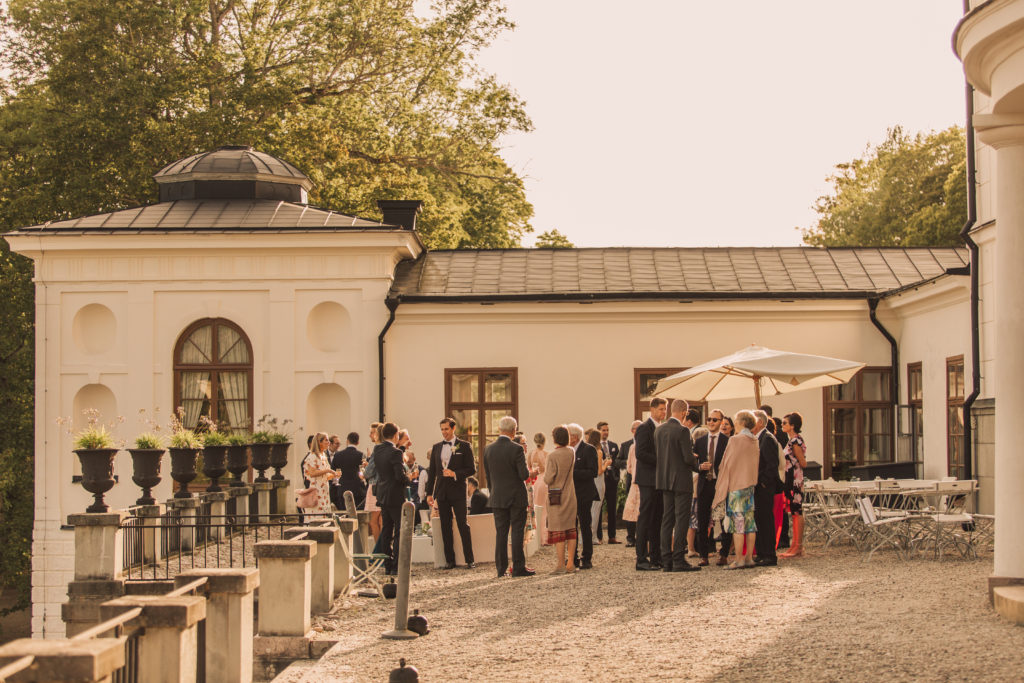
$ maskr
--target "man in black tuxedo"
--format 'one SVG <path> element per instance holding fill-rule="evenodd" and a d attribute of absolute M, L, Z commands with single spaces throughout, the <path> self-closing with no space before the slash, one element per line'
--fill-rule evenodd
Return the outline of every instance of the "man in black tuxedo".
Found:
<path fill-rule="evenodd" d="M 377 500 L 382 516 L 382 528 L 379 546 L 389 557 L 385 564 L 386 575 L 397 575 L 397 567 L 399 544 L 401 509 L 405 499 L 405 489 L 409 480 L 404 468 L 402 451 L 397 448 L 398 426 L 389 422 L 381 427 L 381 442 L 375 446 L 372 455 L 378 475 L 377 492 Z"/>
<path fill-rule="evenodd" d="M 584 432 L 580 425 L 574 423 L 567 425 L 570 439 L 569 446 L 575 453 L 573 476 L 577 505 L 577 530 L 576 565 L 582 569 L 591 569 L 593 552 L 592 504 L 599 496 L 594 480 L 598 473 L 598 458 L 596 449 L 582 440 Z M 582 545 L 582 554 L 579 550 Z"/>
<path fill-rule="evenodd" d="M 334 502 L 337 509 L 344 511 L 344 491 L 351 491 L 355 500 L 356 509 L 362 509 L 365 498 L 366 488 L 360 476 L 360 469 L 364 454 L 356 447 L 359 442 L 359 433 L 353 432 L 347 435 L 347 447 L 339 450 L 340 442 L 335 446 L 332 439 L 332 446 L 336 451 L 331 459 L 331 469 L 341 470 L 341 477 L 337 480 L 339 485 L 332 490 L 332 494 L 336 492 L 337 498 Z"/>
<path fill-rule="evenodd" d="M 524 537 L 528 500 L 525 482 L 530 476 L 523 447 L 511 440 L 515 435 L 517 423 L 513 417 L 505 416 L 499 420 L 499 438 L 487 447 L 484 454 L 484 470 L 490 489 L 489 505 L 493 514 L 496 534 L 495 547 L 495 567 L 499 578 L 503 577 L 508 567 L 508 550 L 510 530 L 512 553 L 512 577 L 533 576 L 534 570 L 527 569 L 524 548 Z"/>
<path fill-rule="evenodd" d="M 682 422 L 687 416 L 688 405 L 684 400 L 674 399 L 671 408 L 671 418 L 656 428 L 654 436 L 656 449 L 656 488 L 662 495 L 663 517 L 660 532 L 663 571 L 670 572 L 698 571 L 699 567 L 686 563 L 687 534 L 693 497 L 693 473 L 698 469 L 689 430 Z"/>
<path fill-rule="evenodd" d="M 458 527 L 467 568 L 475 568 L 470 528 L 466 520 L 467 512 L 466 478 L 476 473 L 471 443 L 455 437 L 455 419 L 446 416 L 439 422 L 443 440 L 432 447 L 428 471 L 428 486 L 430 493 L 427 497 L 428 506 L 437 506 L 439 515 L 446 562 L 445 570 L 455 568 L 455 557 L 452 524 L 453 515 Z"/>
<path fill-rule="evenodd" d="M 617 463 L 619 452 L 619 446 L 613 442 L 609 441 L 609 424 L 603 421 L 597 423 L 596 427 L 601 436 L 601 447 L 603 451 L 603 457 L 612 462 L 606 468 L 604 474 L 605 491 L 603 507 L 607 512 L 608 544 L 619 544 L 621 541 L 616 540 L 618 491 L 620 476 L 620 469 Z M 601 520 L 602 514 L 599 506 L 596 527 L 596 536 L 599 541 L 603 539 Z"/>
<path fill-rule="evenodd" d="M 634 444 L 634 438 L 619 444 L 619 455 L 615 463 L 615 467 L 620 470 L 625 470 L 628 466 L 628 458 L 630 450 Z M 635 539 L 636 523 L 631 521 L 623 521 L 626 531 L 626 547 L 635 547 Z M 624 479 L 624 486 L 627 496 L 632 486 L 633 476 L 630 472 L 626 471 Z M 636 419 L 631 425 L 631 433 L 635 435 L 636 430 L 643 423 Z M 618 512 L 622 512 L 624 504 L 618 507 Z"/>
<path fill-rule="evenodd" d="M 696 440 L 693 451 L 697 454 L 699 474 L 697 488 L 697 514 L 698 518 L 696 540 L 697 549 L 700 556 L 699 566 L 709 566 L 709 554 L 715 551 L 711 521 L 711 507 L 716 491 L 716 479 L 729 437 L 721 434 L 720 429 L 724 415 L 721 410 L 714 409 L 709 412 L 706 423 L 709 433 Z M 727 543 L 726 538 L 732 538 L 728 534 L 723 537 L 723 544 Z"/>
<path fill-rule="evenodd" d="M 756 535 L 755 543 L 756 563 L 760 566 L 777 566 L 775 543 L 774 499 L 778 481 L 779 449 L 778 442 L 766 428 L 767 421 L 771 419 L 764 411 L 758 410 L 753 412 L 756 419 L 755 432 L 759 445 L 759 454 L 758 477 L 754 492 Z"/>
<path fill-rule="evenodd" d="M 640 496 L 640 503 L 636 528 L 636 570 L 641 571 L 649 571 L 661 568 L 660 530 L 662 515 L 662 498 L 656 489 L 656 472 L 657 460 L 654 433 L 658 423 L 664 420 L 667 410 L 667 401 L 661 398 L 653 398 L 650 404 L 650 417 L 637 428 L 634 434 L 634 448 L 636 452 L 635 475 L 634 479 L 639 488 Z"/>

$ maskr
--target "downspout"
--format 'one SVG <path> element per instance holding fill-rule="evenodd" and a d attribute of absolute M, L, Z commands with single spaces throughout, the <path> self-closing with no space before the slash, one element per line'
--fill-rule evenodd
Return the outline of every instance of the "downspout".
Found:
<path fill-rule="evenodd" d="M 378 337 L 379 382 L 379 416 L 378 421 L 383 422 L 385 418 L 385 369 L 384 350 L 385 336 L 395 319 L 396 315 L 396 310 L 399 304 L 399 299 L 385 299 L 385 304 L 389 310 L 389 317 Z"/>
<path fill-rule="evenodd" d="M 966 168 L 968 217 L 960 232 L 960 236 L 964 241 L 970 252 L 970 298 L 972 391 L 965 399 L 963 405 L 963 429 L 964 479 L 974 479 L 971 408 L 981 392 L 980 357 L 979 304 L 979 248 L 969 234 L 977 219 L 976 204 L 976 189 L 975 138 L 973 124 L 974 87 L 966 82 L 965 86 L 966 104 Z M 970 10 L 969 0 L 964 0 L 964 10 L 965 16 Z"/>
<path fill-rule="evenodd" d="M 899 366 L 898 345 L 896 340 L 888 330 L 881 324 L 876 315 L 878 305 L 880 300 L 878 296 L 869 296 L 867 300 L 869 307 L 869 318 L 874 326 L 877 328 L 890 344 L 892 369 L 890 386 L 891 398 L 891 402 L 894 408 L 899 404 Z"/>

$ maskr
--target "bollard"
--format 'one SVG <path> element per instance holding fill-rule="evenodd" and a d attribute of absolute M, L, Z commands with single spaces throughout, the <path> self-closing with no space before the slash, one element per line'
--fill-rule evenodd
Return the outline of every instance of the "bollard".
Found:
<path fill-rule="evenodd" d="M 345 510 L 346 516 L 354 519 L 357 517 L 353 492 L 347 490 L 343 492 Z"/>
<path fill-rule="evenodd" d="M 399 545 L 398 570 L 398 584 L 396 600 L 395 629 L 382 634 L 382 638 L 402 640 L 418 638 L 418 634 L 408 629 L 408 614 L 412 547 L 415 507 L 413 503 L 406 501 L 402 507 L 401 527 Z"/>

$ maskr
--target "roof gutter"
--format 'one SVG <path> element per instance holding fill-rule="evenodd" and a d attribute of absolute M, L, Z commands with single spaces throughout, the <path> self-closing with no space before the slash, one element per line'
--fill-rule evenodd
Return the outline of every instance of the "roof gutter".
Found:
<path fill-rule="evenodd" d="M 609 301 L 682 301 L 687 302 L 699 300 L 747 300 L 751 299 L 791 301 L 800 300 L 861 300 L 867 297 L 886 295 L 886 291 L 862 291 L 768 292 L 723 291 L 719 292 L 670 291 L 666 292 L 558 292 L 523 294 L 499 294 L 413 295 L 391 294 L 403 303 L 493 303 L 516 302 L 588 302 Z"/>
<path fill-rule="evenodd" d="M 880 322 L 876 317 L 877 309 L 880 299 L 879 297 L 874 295 L 867 298 L 869 309 L 869 318 L 872 323 L 881 333 L 890 344 L 891 362 L 890 401 L 894 407 L 898 405 L 899 397 L 899 360 L 897 340 L 892 335 Z"/>
<path fill-rule="evenodd" d="M 395 320 L 397 308 L 400 302 L 397 299 L 389 298 L 384 301 L 389 311 L 389 317 L 378 337 L 379 382 L 379 414 L 378 421 L 383 422 L 385 418 L 385 367 L 384 350 L 385 336 Z"/>
<path fill-rule="evenodd" d="M 971 416 L 972 408 L 981 391 L 980 357 L 979 304 L 979 247 L 969 234 L 977 221 L 976 198 L 976 188 L 975 139 L 973 123 L 974 87 L 965 79 L 966 119 L 965 131 L 966 137 L 966 170 L 968 217 L 960 232 L 960 236 L 968 247 L 970 254 L 970 295 L 972 392 L 964 399 L 962 416 L 963 428 L 964 479 L 972 479 L 975 470 L 974 466 L 973 431 Z M 971 11 L 969 0 L 964 0 L 964 13 L 966 17 Z"/>

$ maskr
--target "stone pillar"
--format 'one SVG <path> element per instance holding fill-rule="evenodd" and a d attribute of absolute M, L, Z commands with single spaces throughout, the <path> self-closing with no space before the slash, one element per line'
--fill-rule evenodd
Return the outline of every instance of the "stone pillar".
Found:
<path fill-rule="evenodd" d="M 370 519 L 373 512 L 361 510 L 356 512 L 356 517 L 358 524 L 357 535 L 356 537 L 359 544 L 357 551 L 363 554 L 368 554 L 372 551 L 372 547 L 370 531 Z"/>
<path fill-rule="evenodd" d="M 273 509 L 275 514 L 281 515 L 289 512 L 289 502 L 290 481 L 286 479 L 282 480 L 272 480 L 274 501 Z"/>
<path fill-rule="evenodd" d="M 196 535 L 196 523 L 197 511 L 201 503 L 199 498 L 177 499 L 171 498 L 166 501 L 167 510 L 176 510 L 181 520 L 181 524 L 179 528 L 180 535 L 176 544 L 169 543 L 169 550 L 184 551 L 193 549 Z"/>
<path fill-rule="evenodd" d="M 260 581 L 264 589 L 259 592 L 258 631 L 261 636 L 306 636 L 311 626 L 311 560 L 317 553 L 317 542 L 309 540 L 261 541 L 255 545 L 255 554 L 259 562 Z"/>
<path fill-rule="evenodd" d="M 68 584 L 68 602 L 62 604 L 61 614 L 66 626 L 66 635 L 72 636 L 93 626 L 101 621 L 100 612 L 101 603 L 124 595 L 124 583 L 121 577 L 124 565 L 124 540 L 121 525 L 129 516 L 125 511 L 113 511 L 106 513 L 86 513 L 69 515 L 68 524 L 74 526 L 75 544 L 75 579 Z"/>
<path fill-rule="evenodd" d="M 125 637 L 101 638 L 73 641 L 62 639 L 18 639 L 0 646 L 0 668 L 28 655 L 34 656 L 32 672 L 29 676 L 15 674 L 10 681 L 33 681 L 90 683 L 111 681 L 111 674 L 125 664 Z"/>
<path fill-rule="evenodd" d="M 233 487 L 227 491 L 232 500 L 230 509 L 236 520 L 240 522 L 247 522 L 249 510 L 248 505 L 249 497 L 252 493 L 252 486 Z"/>
<path fill-rule="evenodd" d="M 227 532 L 226 528 L 227 518 L 227 502 L 231 496 L 226 490 L 222 492 L 213 492 L 205 494 L 206 500 L 211 504 L 209 538 L 214 541 L 219 541 L 223 539 Z"/>
<path fill-rule="evenodd" d="M 101 615 L 105 621 L 136 607 L 142 607 L 142 615 L 127 624 L 127 628 L 137 627 L 142 629 L 138 645 L 138 680 L 156 683 L 192 683 L 196 680 L 198 664 L 198 634 L 197 623 L 206 618 L 206 599 L 199 596 L 133 596 L 109 601 L 101 607 Z M 208 638 L 207 649 L 219 646 L 220 635 L 207 630 Z"/>
<path fill-rule="evenodd" d="M 253 636 L 254 592 L 260 581 L 259 569 L 254 568 L 210 568 L 188 570 L 177 576 L 174 581 L 177 587 L 190 583 L 201 576 L 209 579 L 204 588 L 207 596 L 206 617 L 206 634 L 215 634 L 205 649 L 206 677 L 208 681 L 223 681 L 227 683 L 249 683 L 253 677 Z"/>
<path fill-rule="evenodd" d="M 165 506 L 157 504 L 140 506 L 136 509 L 136 515 L 140 518 L 142 527 L 142 556 L 144 564 L 154 564 L 159 562 L 163 556 L 162 530 L 159 528 L 162 522 L 161 518 L 165 513 Z"/>
<path fill-rule="evenodd" d="M 256 513 L 258 522 L 262 523 L 266 523 L 270 521 L 270 497 L 274 486 L 273 482 L 255 482 L 253 485 L 257 495 L 257 511 Z"/>
<path fill-rule="evenodd" d="M 333 526 L 315 526 L 293 527 L 285 529 L 284 534 L 285 538 L 293 538 L 302 534 L 306 534 L 306 539 L 317 542 L 317 551 L 312 560 L 311 569 L 311 613 L 324 613 L 329 612 L 333 603 L 334 592 L 335 552 L 334 547 L 337 543 L 339 535 L 338 530 Z"/>
<path fill-rule="evenodd" d="M 978 115 L 974 121 L 981 141 L 995 149 L 996 167 L 995 182 L 997 230 L 995 281 L 995 326 L 996 348 L 993 371 L 998 378 L 997 395 L 998 410 L 1004 417 L 1024 414 L 1024 347 L 1020 342 L 1024 337 L 1024 279 L 1020 272 L 1024 259 L 1024 177 L 1024 115 Z M 1001 584 L 1024 582 L 1024 532 L 1016 520 L 1024 519 L 1024 496 L 1019 494 L 1024 484 L 1024 461 L 1016 444 L 1017 433 L 1015 419 L 1011 418 L 995 420 L 995 511 L 996 523 L 994 575 L 990 580 L 990 587 Z"/>
<path fill-rule="evenodd" d="M 357 528 L 357 521 L 353 519 L 337 519 L 340 530 L 337 541 L 334 547 L 334 585 L 333 592 L 335 597 L 346 593 L 351 582 L 353 573 L 352 569 L 351 558 L 353 551 L 353 538 Z"/>

